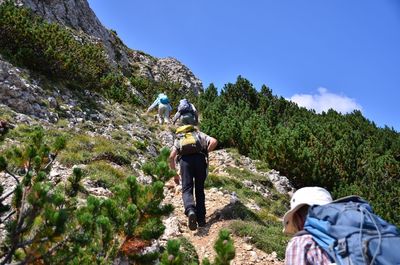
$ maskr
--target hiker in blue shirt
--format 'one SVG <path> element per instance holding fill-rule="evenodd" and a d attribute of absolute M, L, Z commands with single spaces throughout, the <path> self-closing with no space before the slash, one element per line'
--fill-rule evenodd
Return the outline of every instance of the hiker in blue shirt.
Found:
<path fill-rule="evenodd" d="M 163 93 L 160 93 L 155 100 L 150 106 L 147 110 L 146 113 L 148 113 L 154 108 L 157 106 L 158 106 L 158 119 L 160 124 L 164 124 L 162 123 L 164 122 L 168 124 L 170 121 L 170 112 L 172 109 L 170 102 L 167 95 Z"/>

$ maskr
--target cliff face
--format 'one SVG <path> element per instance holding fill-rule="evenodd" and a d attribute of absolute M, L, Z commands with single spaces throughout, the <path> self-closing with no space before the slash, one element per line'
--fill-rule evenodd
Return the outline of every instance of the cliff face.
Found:
<path fill-rule="evenodd" d="M 107 53 L 110 62 L 113 67 L 119 67 L 123 71 L 125 75 L 137 74 L 158 81 L 166 78 L 170 81 L 175 82 L 180 82 L 184 91 L 192 90 L 196 95 L 203 90 L 202 82 L 185 66 L 180 62 L 173 58 L 167 58 L 159 59 L 147 54 L 130 49 L 121 41 L 115 33 L 105 28 L 90 7 L 86 0 L 15 0 L 19 5 L 23 5 L 33 10 L 36 14 L 41 16 L 50 22 L 55 22 L 97 39 L 103 43 Z M 0 3 L 5 1 L 0 0 Z"/>

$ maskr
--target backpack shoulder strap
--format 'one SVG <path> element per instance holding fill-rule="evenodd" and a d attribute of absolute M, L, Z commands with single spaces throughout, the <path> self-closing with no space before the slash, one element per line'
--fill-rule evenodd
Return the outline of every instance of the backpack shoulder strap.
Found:
<path fill-rule="evenodd" d="M 305 230 L 300 230 L 302 231 L 299 231 L 292 236 L 295 237 L 304 235 L 311 234 L 309 232 Z"/>

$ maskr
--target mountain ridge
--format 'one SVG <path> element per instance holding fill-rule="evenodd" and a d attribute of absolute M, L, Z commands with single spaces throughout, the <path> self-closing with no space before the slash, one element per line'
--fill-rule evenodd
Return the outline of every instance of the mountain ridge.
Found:
<path fill-rule="evenodd" d="M 173 82 L 179 83 L 183 92 L 186 93 L 190 91 L 197 94 L 204 90 L 201 80 L 196 77 L 189 68 L 173 57 L 163 58 L 157 58 L 140 51 L 128 48 L 120 39 L 115 31 L 106 29 L 102 24 L 90 7 L 86 0 L 57 0 L 51 1 L 29 0 L 16 0 L 17 5 L 26 7 L 33 11 L 33 13 L 43 18 L 50 23 L 56 23 L 74 30 L 77 38 L 83 34 L 93 42 L 101 41 L 105 49 L 109 63 L 115 69 L 120 69 L 125 76 L 129 77 L 133 75 L 141 76 L 155 81 L 166 80 Z M 6 0 L 0 0 L 0 4 L 6 2 Z"/>

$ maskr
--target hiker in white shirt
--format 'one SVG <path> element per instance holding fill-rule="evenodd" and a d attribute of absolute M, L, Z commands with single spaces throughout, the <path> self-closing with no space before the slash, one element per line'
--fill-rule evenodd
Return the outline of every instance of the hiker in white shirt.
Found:
<path fill-rule="evenodd" d="M 170 121 L 170 117 L 169 119 L 170 113 L 170 112 L 172 109 L 170 102 L 167 95 L 163 93 L 160 93 L 155 100 L 150 106 L 147 110 L 146 113 L 148 113 L 154 108 L 157 106 L 158 106 L 158 119 L 160 124 L 164 124 L 162 123 L 164 122 L 168 124 Z"/>

